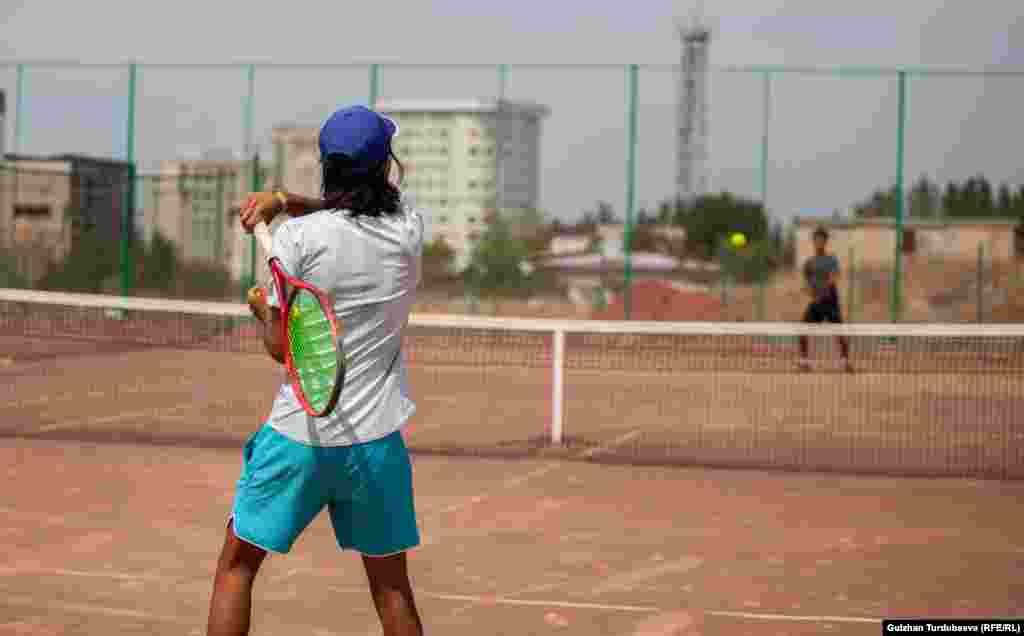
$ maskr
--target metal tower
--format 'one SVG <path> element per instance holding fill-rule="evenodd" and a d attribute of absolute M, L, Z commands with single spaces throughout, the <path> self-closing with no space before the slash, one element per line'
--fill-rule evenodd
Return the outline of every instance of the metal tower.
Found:
<path fill-rule="evenodd" d="M 710 33 L 698 11 L 687 23 L 679 23 L 678 30 L 682 45 L 678 120 L 677 177 L 677 196 L 684 201 L 689 201 L 707 192 L 710 184 L 707 163 L 709 152 L 708 107 L 708 78 Z"/>

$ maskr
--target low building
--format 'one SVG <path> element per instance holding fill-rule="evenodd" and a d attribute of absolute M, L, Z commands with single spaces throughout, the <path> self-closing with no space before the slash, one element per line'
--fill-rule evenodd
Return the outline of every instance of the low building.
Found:
<path fill-rule="evenodd" d="M 243 195 L 251 189 L 253 162 L 239 159 L 180 159 L 162 162 L 158 172 L 140 177 L 141 191 L 138 199 L 140 236 L 149 242 L 157 233 L 176 247 L 182 263 L 218 267 L 223 269 L 236 281 L 248 275 L 251 264 L 250 239 L 231 212 Z"/>
<path fill-rule="evenodd" d="M 978 258 L 979 247 L 984 249 L 985 257 L 998 262 L 1009 261 L 1020 256 L 1022 244 L 1017 231 L 1020 221 L 1009 219 L 948 219 L 942 220 L 906 219 L 901 252 L 907 257 L 936 258 L 948 261 L 972 262 Z M 799 218 L 796 222 L 796 258 L 799 265 L 813 254 L 813 233 L 819 226 L 829 230 L 831 251 L 842 259 L 853 257 L 858 267 L 891 268 L 895 253 L 897 228 L 893 219 L 877 218 L 843 221 L 828 219 Z"/>
<path fill-rule="evenodd" d="M 14 256 L 19 271 L 32 282 L 41 278 L 50 262 L 61 262 L 71 250 L 77 228 L 88 228 L 100 238 L 116 244 L 121 237 L 122 211 L 127 202 L 130 167 L 127 162 L 74 155 L 43 157 L 8 155 L 0 166 L 0 246 Z M 128 218 L 128 232 L 134 232 L 134 218 Z"/>

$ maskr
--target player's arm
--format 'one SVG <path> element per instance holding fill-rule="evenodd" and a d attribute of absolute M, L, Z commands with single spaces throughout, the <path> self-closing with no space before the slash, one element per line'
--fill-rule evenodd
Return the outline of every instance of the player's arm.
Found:
<path fill-rule="evenodd" d="M 812 299 L 816 298 L 816 292 L 812 283 L 812 277 L 810 269 L 810 262 L 809 260 L 805 262 L 803 269 L 804 290 L 807 295 Z"/>
<path fill-rule="evenodd" d="M 325 202 L 319 198 L 312 198 L 281 191 L 259 192 L 250 193 L 239 206 L 238 214 L 245 229 L 249 232 L 261 220 L 269 225 L 277 215 L 283 212 L 293 217 L 300 216 L 326 208 Z"/>
<path fill-rule="evenodd" d="M 281 311 L 276 307 L 272 307 L 267 303 L 266 292 L 260 287 L 255 287 L 249 291 L 248 298 L 249 305 L 253 315 L 263 324 L 263 340 L 266 351 L 277 362 L 283 364 L 285 357 L 284 343 L 282 337 Z"/>

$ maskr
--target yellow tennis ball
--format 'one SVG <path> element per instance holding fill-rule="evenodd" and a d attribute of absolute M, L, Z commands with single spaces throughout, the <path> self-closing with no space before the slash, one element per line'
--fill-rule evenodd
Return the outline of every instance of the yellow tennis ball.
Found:
<path fill-rule="evenodd" d="M 747 243 L 747 239 L 743 233 L 735 233 L 731 235 L 730 240 L 733 247 L 740 248 L 744 247 Z"/>

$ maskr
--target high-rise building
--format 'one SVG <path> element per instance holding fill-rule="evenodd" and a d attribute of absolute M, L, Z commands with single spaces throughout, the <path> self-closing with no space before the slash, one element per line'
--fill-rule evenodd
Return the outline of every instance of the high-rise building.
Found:
<path fill-rule="evenodd" d="M 401 132 L 392 145 L 405 170 L 403 192 L 427 214 L 430 237 L 444 239 L 461 257 L 466 254 L 473 239 L 481 233 L 489 216 L 503 213 L 511 216 L 539 208 L 541 121 L 550 111 L 542 105 L 498 100 L 479 99 L 462 101 L 432 100 L 379 101 L 376 109 L 397 121 Z M 273 131 L 278 180 L 282 188 L 306 194 L 320 192 L 319 153 L 317 143 L 318 129 L 310 127 L 280 126 Z"/>
<path fill-rule="evenodd" d="M 710 134 L 709 129 L 708 79 L 711 32 L 704 24 L 700 10 L 688 22 L 679 24 L 679 36 L 682 44 L 678 122 L 677 151 L 677 197 L 685 202 L 708 192 L 710 188 L 708 166 Z"/>

